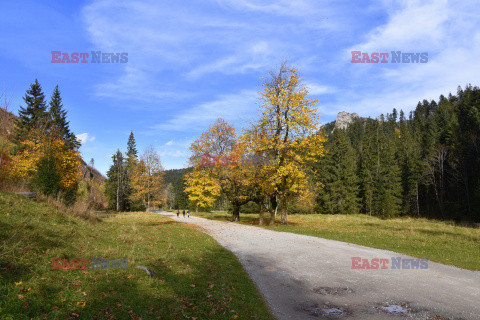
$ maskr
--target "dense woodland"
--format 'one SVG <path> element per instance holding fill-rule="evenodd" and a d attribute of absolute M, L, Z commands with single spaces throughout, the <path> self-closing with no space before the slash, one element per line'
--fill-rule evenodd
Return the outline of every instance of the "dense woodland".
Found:
<path fill-rule="evenodd" d="M 427 101 L 419 102 L 416 108 L 407 115 L 394 109 L 392 113 L 375 119 L 358 119 L 346 129 L 326 132 L 329 136 L 325 146 L 328 152 L 314 164 L 324 185 L 318 196 L 318 211 L 324 213 L 365 213 L 371 215 L 393 216 L 404 215 L 460 220 L 478 221 L 480 217 L 480 88 L 468 86 L 464 89 L 458 88 L 457 95 L 441 96 L 438 101 Z"/>

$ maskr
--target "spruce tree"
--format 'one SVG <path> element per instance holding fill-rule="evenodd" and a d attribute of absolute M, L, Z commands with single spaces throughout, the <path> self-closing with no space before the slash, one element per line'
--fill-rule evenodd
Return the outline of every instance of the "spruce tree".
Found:
<path fill-rule="evenodd" d="M 362 145 L 362 151 L 360 157 L 359 175 L 360 181 L 360 194 L 362 211 L 370 215 L 374 215 L 375 213 L 374 200 L 376 195 L 377 179 L 378 172 L 377 170 L 379 158 L 378 135 L 378 122 L 375 120 L 367 119 L 365 129 L 365 133 Z"/>
<path fill-rule="evenodd" d="M 31 129 L 45 129 L 48 123 L 48 116 L 44 93 L 37 79 L 35 81 L 27 91 L 23 99 L 26 105 L 26 107 L 21 106 L 19 112 L 14 140 L 18 143 L 24 140 Z"/>
<path fill-rule="evenodd" d="M 124 159 L 123 155 L 120 150 L 118 150 L 112 157 L 113 162 L 107 173 L 107 179 L 105 187 L 105 193 L 109 199 L 109 208 L 118 211 L 122 211 L 126 210 L 127 195 L 126 193 L 127 189 L 126 168 L 126 163 Z"/>
<path fill-rule="evenodd" d="M 76 137 L 74 133 L 70 131 L 69 124 L 67 120 L 67 113 L 63 107 L 62 100 L 59 89 L 57 84 L 55 88 L 51 98 L 49 111 L 50 121 L 50 130 L 55 131 L 60 138 L 65 141 L 65 144 L 67 148 L 72 150 L 76 150 L 80 147 L 81 143 Z"/>
<path fill-rule="evenodd" d="M 61 189 L 60 183 L 61 177 L 58 171 L 57 166 L 57 161 L 51 152 L 51 150 L 47 150 L 47 152 L 40 160 L 37 164 L 37 169 L 32 179 L 32 186 L 41 193 L 45 195 L 56 197 Z"/>
<path fill-rule="evenodd" d="M 133 192 L 131 184 L 133 171 L 136 165 L 138 165 L 138 153 L 134 136 L 133 132 L 131 132 L 128 139 L 127 144 L 126 172 L 127 185 L 126 198 L 127 198 L 126 203 L 126 209 L 132 211 L 141 209 L 142 205 L 141 201 L 135 201 L 131 199 L 132 192 Z"/>
<path fill-rule="evenodd" d="M 325 156 L 321 161 L 322 162 L 320 173 L 324 187 L 320 196 L 320 206 L 321 210 L 327 213 L 342 214 L 347 214 L 358 213 L 358 179 L 356 173 L 357 165 L 355 157 L 355 153 L 350 143 L 345 129 L 335 129 L 326 148 L 327 152 Z"/>
<path fill-rule="evenodd" d="M 400 214 L 401 196 L 402 189 L 401 186 L 401 173 L 398 165 L 396 156 L 395 139 L 397 139 L 395 131 L 389 135 L 389 131 L 384 129 L 378 134 L 378 156 L 376 170 L 376 185 L 374 205 L 375 206 L 374 213 L 384 216 L 396 216 Z M 380 125 L 385 127 L 391 125 L 391 122 L 381 122 Z"/>

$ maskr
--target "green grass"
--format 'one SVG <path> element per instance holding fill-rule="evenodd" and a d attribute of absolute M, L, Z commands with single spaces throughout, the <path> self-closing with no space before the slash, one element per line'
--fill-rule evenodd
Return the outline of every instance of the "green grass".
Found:
<path fill-rule="evenodd" d="M 390 250 L 420 258 L 426 258 L 432 261 L 438 262 L 472 270 L 480 270 L 480 229 L 455 225 L 454 223 L 410 218 L 382 219 L 365 215 L 297 215 L 288 215 L 288 225 L 280 225 L 277 220 L 275 226 L 264 226 L 265 228 L 273 230 L 307 235 L 336 240 L 382 249 Z M 226 221 L 231 219 L 231 215 L 224 212 L 214 212 L 210 213 L 200 212 L 199 216 L 207 218 Z M 258 225 L 258 214 L 240 214 L 241 224 Z M 264 221 L 269 224 L 269 214 Z"/>
<path fill-rule="evenodd" d="M 195 229 L 153 213 L 133 213 L 113 215 L 99 219 L 84 220 L 57 212 L 47 204 L 0 192 L 0 319 L 199 319 L 273 319 L 262 298 L 234 255 L 220 246 L 215 240 Z M 54 256 L 68 259 L 99 257 L 113 259 L 128 258 L 128 269 L 51 270 L 51 260 Z M 147 266 L 158 275 L 153 278 L 148 277 L 144 270 L 135 269 L 136 265 Z"/>

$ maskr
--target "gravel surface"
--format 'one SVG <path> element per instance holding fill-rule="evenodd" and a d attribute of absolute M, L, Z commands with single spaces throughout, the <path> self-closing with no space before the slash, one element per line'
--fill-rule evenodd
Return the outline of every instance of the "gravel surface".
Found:
<path fill-rule="evenodd" d="M 433 319 L 437 320 L 450 319 L 480 319 L 480 272 L 475 272 L 430 262 L 427 269 L 392 269 L 392 257 L 404 259 L 413 258 L 408 256 L 390 251 L 370 248 L 344 242 L 282 232 L 278 232 L 256 227 L 227 222 L 216 221 L 195 217 L 183 218 L 167 212 L 159 213 L 180 222 L 195 224 L 214 238 L 223 246 L 235 254 L 258 287 L 277 319 L 360 319 L 364 320 L 385 319 Z M 352 257 L 360 257 L 364 259 L 389 259 L 388 269 L 352 269 Z"/>

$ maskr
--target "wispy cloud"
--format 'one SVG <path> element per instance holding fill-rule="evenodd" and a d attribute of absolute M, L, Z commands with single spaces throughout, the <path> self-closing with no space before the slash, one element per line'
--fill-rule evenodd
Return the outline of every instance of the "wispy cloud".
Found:
<path fill-rule="evenodd" d="M 187 132 L 196 131 L 207 128 L 207 126 L 220 117 L 232 122 L 240 123 L 244 121 L 248 121 L 257 110 L 256 102 L 258 95 L 257 91 L 249 90 L 244 90 L 237 94 L 220 95 L 217 99 L 209 102 L 202 103 L 196 106 L 184 110 L 167 121 L 151 127 L 152 131 L 182 131 Z"/>
<path fill-rule="evenodd" d="M 167 4 L 155 1 L 124 1 L 120 3 L 113 0 L 95 0 L 83 9 L 82 18 L 92 43 L 104 50 L 118 50 L 129 53 L 128 65 L 120 73 L 96 86 L 96 95 L 118 99 L 132 99 L 145 100 L 184 97 L 182 93 L 189 92 L 180 81 L 187 79 L 200 81 L 207 76 L 213 74 L 234 75 L 259 72 L 263 73 L 286 57 L 300 63 L 310 59 L 311 52 L 305 49 L 305 37 L 323 28 L 328 29 L 327 24 L 322 24 L 321 13 L 334 14 L 334 6 L 327 3 L 320 6 L 314 0 L 288 1 L 205 1 L 201 6 L 193 2 L 190 7 L 184 3 L 171 2 Z M 283 15 L 277 22 L 271 21 L 275 15 Z M 246 16 L 245 10 L 253 12 L 253 16 Z"/>
<path fill-rule="evenodd" d="M 355 44 L 345 50 L 343 57 L 347 64 L 344 68 L 351 72 L 350 77 L 351 84 L 345 88 L 343 97 L 337 97 L 337 103 L 343 107 L 328 106 L 329 112 L 339 111 L 347 105 L 354 111 L 373 116 L 391 111 L 393 107 L 411 110 L 420 99 L 437 99 L 440 95 L 455 91 L 457 86 L 469 83 L 477 84 L 480 71 L 480 60 L 475 58 L 480 56 L 480 32 L 478 28 L 478 20 L 480 10 L 475 1 L 419 1 L 393 2 L 385 1 L 386 10 L 389 15 L 386 23 L 378 26 L 366 35 L 364 42 Z M 349 62 L 351 58 L 350 50 L 359 50 L 363 52 L 387 52 L 399 50 L 403 52 L 428 52 L 428 64 L 377 64 L 353 65 Z"/>

